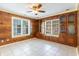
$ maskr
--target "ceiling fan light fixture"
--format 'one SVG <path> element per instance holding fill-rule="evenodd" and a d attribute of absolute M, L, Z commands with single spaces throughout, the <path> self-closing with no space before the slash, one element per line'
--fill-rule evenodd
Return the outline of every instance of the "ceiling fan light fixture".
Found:
<path fill-rule="evenodd" d="M 36 14 L 34 15 L 38 15 L 38 13 L 45 13 L 45 11 L 41 10 L 42 4 L 38 3 L 33 3 L 35 4 L 31 4 L 31 7 L 32 11 L 28 11 L 28 12 L 32 12 Z"/>
<path fill-rule="evenodd" d="M 32 9 L 36 11 L 39 11 L 42 6 L 41 4 L 37 3 L 35 4 L 33 4 Z"/>

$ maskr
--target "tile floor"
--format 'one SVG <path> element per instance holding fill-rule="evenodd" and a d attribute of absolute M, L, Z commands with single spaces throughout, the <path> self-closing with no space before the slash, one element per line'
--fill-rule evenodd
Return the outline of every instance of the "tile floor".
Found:
<path fill-rule="evenodd" d="M 4 45 L 5 46 L 0 46 L 0 56 L 76 56 L 77 55 L 76 52 L 76 48 L 61 44 L 53 42 L 45 41 L 46 40 L 41 40 L 34 38 L 33 39 L 27 40 L 22 41 L 10 44 Z"/>

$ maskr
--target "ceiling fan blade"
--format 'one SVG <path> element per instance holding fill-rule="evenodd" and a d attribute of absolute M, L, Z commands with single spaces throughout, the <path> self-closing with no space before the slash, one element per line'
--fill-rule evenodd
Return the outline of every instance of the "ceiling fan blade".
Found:
<path fill-rule="evenodd" d="M 33 12 L 31 11 L 26 11 L 29 12 Z"/>
<path fill-rule="evenodd" d="M 45 13 L 45 11 L 39 10 L 39 12 Z"/>

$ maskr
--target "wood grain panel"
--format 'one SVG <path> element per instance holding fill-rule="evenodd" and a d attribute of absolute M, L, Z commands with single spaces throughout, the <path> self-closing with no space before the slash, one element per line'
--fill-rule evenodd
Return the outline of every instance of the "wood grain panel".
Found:
<path fill-rule="evenodd" d="M 38 25 L 37 21 L 32 19 L 21 16 L 13 14 L 8 13 L 1 11 L 0 12 L 0 45 L 4 45 L 10 43 L 19 41 L 24 40 L 35 37 L 36 30 L 37 31 L 38 31 L 37 26 L 38 28 L 37 23 Z M 22 18 L 30 20 L 32 25 L 32 31 L 31 35 L 27 36 L 20 37 L 14 38 L 12 38 L 12 25 L 11 21 L 12 23 L 12 18 L 13 16 Z"/>
<path fill-rule="evenodd" d="M 59 18 L 61 18 L 59 17 L 64 15 L 66 18 L 66 20 L 64 24 L 66 32 L 62 33 L 61 32 L 58 38 L 57 37 L 49 36 L 45 36 L 40 32 L 37 33 L 37 38 L 41 38 L 41 39 L 55 42 L 61 43 L 67 45 L 76 47 L 77 45 L 77 22 L 75 21 L 77 21 L 76 17 L 77 19 L 76 13 L 77 15 L 77 11 L 73 12 L 72 12 L 59 15 L 49 17 L 41 19 L 40 21 L 39 19 L 40 24 L 40 26 L 42 22 L 46 20 L 51 20 Z M 68 18 L 70 14 L 73 15 L 73 13 L 75 18 L 74 21 L 75 25 L 74 23 L 76 33 L 75 34 L 74 36 L 71 36 L 67 34 L 68 30 L 67 27 L 68 29 L 68 25 L 66 24 L 68 24 L 67 20 L 68 20 L 67 16 Z"/>
<path fill-rule="evenodd" d="M 0 45 L 10 44 L 9 43 L 17 42 L 17 41 L 25 40 L 30 38 L 36 37 L 44 40 L 53 41 L 54 42 L 62 43 L 62 44 L 70 45 L 70 46 L 75 46 L 76 47 L 77 46 L 77 22 L 76 21 L 78 20 L 76 18 L 77 18 L 77 16 L 75 16 L 75 20 L 76 20 L 75 22 L 75 30 L 76 30 L 76 33 L 75 36 L 71 36 L 67 34 L 67 27 L 69 26 L 67 25 L 67 21 L 65 22 L 65 26 L 66 26 L 66 33 L 60 33 L 59 37 L 53 37 L 53 36 L 46 36 L 45 35 L 41 33 L 40 29 L 41 29 L 41 26 L 39 26 L 39 23 L 40 23 L 40 25 L 41 25 L 42 22 L 46 20 L 51 20 L 52 19 L 53 20 L 53 19 L 56 19 L 59 18 L 60 16 L 65 15 L 66 16 L 66 18 L 68 17 L 68 14 L 73 14 L 74 13 L 76 14 L 77 12 L 64 13 L 66 14 L 56 15 L 56 16 L 51 16 L 51 17 L 44 18 L 39 20 L 38 18 L 37 20 L 31 19 L 31 18 L 28 18 L 23 16 L 15 15 L 15 14 L 10 14 L 10 13 L 2 12 L 2 11 L 0 11 Z M 10 25 L 13 24 L 11 23 L 11 18 L 12 18 L 12 16 L 19 17 L 21 18 L 27 19 L 31 21 L 31 24 L 32 24 L 32 32 L 31 35 L 28 36 L 18 37 L 17 38 L 13 38 L 11 37 L 12 35 L 11 35 L 12 34 L 11 30 L 13 30 L 11 29 L 12 26 Z M 67 20 L 67 19 L 66 20 Z M 3 40 L 3 41 L 2 41 Z"/>

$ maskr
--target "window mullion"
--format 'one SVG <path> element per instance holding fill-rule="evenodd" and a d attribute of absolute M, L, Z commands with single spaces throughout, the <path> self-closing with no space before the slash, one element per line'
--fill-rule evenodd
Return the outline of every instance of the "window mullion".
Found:
<path fill-rule="evenodd" d="M 28 34 L 30 34 L 30 21 L 28 19 Z"/>
<path fill-rule="evenodd" d="M 53 27 L 52 24 L 53 26 L 53 21 L 51 19 L 51 35 L 53 35 Z"/>
<path fill-rule="evenodd" d="M 21 20 L 21 35 L 23 35 L 23 20 Z"/>
<path fill-rule="evenodd" d="M 44 24 L 45 25 L 44 29 L 45 27 L 44 33 L 46 36 L 46 20 Z"/>

